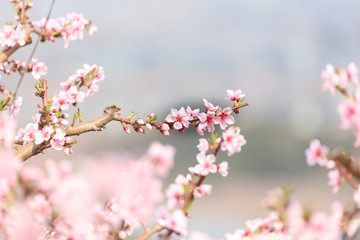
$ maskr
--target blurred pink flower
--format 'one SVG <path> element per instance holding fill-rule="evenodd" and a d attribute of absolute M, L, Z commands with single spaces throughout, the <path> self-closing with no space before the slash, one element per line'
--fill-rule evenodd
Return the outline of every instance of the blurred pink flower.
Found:
<path fill-rule="evenodd" d="M 152 162 L 154 166 L 156 174 L 163 178 L 168 176 L 170 169 L 173 167 L 176 150 L 173 146 L 169 145 L 162 145 L 161 143 L 157 142 L 153 142 L 148 149 L 147 154 L 148 157 Z"/>
<path fill-rule="evenodd" d="M 328 160 L 326 155 L 329 153 L 329 150 L 327 146 L 323 145 L 321 145 L 320 141 L 317 139 L 313 139 L 310 143 L 310 147 L 305 151 L 306 159 L 308 165 L 311 166 L 315 165 L 316 163 L 320 165 L 321 166 L 326 166 Z"/>

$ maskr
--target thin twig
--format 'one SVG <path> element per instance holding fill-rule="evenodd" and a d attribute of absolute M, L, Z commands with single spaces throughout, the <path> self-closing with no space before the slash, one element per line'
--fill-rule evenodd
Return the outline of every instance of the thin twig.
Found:
<path fill-rule="evenodd" d="M 29 64 L 33 57 L 37 48 L 41 38 L 41 36 L 39 35 L 32 51 L 27 61 L 27 65 Z M 16 87 L 14 94 L 13 102 L 14 101 L 15 101 L 17 93 L 23 80 L 25 74 L 21 75 Z M 45 28 L 48 21 L 50 17 L 55 1 L 56 0 L 52 0 L 52 2 L 49 10 L 47 16 L 44 26 L 44 28 Z"/>

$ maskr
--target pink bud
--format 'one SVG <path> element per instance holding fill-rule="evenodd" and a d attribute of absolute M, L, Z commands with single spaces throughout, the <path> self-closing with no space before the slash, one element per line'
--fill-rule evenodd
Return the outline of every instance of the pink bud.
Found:
<path fill-rule="evenodd" d="M 170 128 L 168 124 L 164 123 L 161 125 L 161 126 L 160 130 L 163 135 L 168 136 L 169 136 L 169 132 Z"/>
<path fill-rule="evenodd" d="M 148 130 L 152 130 L 152 127 L 150 123 L 147 123 L 146 126 Z"/>
<path fill-rule="evenodd" d="M 18 5 L 19 10 L 21 10 L 24 6 L 24 2 L 22 1 L 20 1 Z"/>
<path fill-rule="evenodd" d="M 65 140 L 65 144 L 67 144 L 71 143 L 72 139 L 70 137 L 66 137 Z"/>
<path fill-rule="evenodd" d="M 139 125 L 144 125 L 145 123 L 143 119 L 139 118 L 134 122 Z"/>
<path fill-rule="evenodd" d="M 126 134 L 130 134 L 130 131 L 127 125 L 123 123 L 123 128 L 126 133 Z"/>
<path fill-rule="evenodd" d="M 136 132 L 145 134 L 145 130 L 142 128 L 135 127 L 134 129 Z"/>
<path fill-rule="evenodd" d="M 69 117 L 69 114 L 67 113 L 63 113 L 61 117 L 65 119 Z"/>
<path fill-rule="evenodd" d="M 71 147 L 72 146 L 67 146 L 69 147 L 64 148 L 64 152 L 66 156 L 68 156 L 73 153 L 73 151 Z"/>

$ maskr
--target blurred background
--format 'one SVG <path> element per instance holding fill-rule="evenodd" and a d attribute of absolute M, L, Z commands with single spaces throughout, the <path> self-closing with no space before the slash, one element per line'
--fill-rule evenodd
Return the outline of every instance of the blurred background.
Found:
<path fill-rule="evenodd" d="M 106 76 L 99 92 L 80 105 L 86 122 L 100 115 L 105 107 L 114 104 L 121 107 L 123 115 L 127 116 L 133 111 L 144 118 L 150 113 L 157 113 L 163 120 L 172 107 L 177 108 L 183 106 L 202 107 L 202 98 L 224 107 L 230 104 L 225 99 L 227 89 L 242 89 L 250 106 L 243 109 L 236 119 L 247 142 L 241 153 L 229 158 L 225 155 L 220 155 L 221 159 L 230 161 L 230 175 L 226 178 L 216 175 L 208 177 L 207 183 L 214 184 L 213 194 L 195 202 L 191 211 L 190 228 L 207 232 L 213 237 L 219 237 L 244 225 L 244 220 L 267 216 L 260 201 L 265 197 L 267 189 L 286 184 L 295 189 L 295 196 L 307 206 L 328 211 L 331 201 L 338 200 L 348 204 L 352 198 L 346 185 L 335 196 L 327 186 L 327 171 L 318 167 L 306 167 L 304 152 L 312 138 L 317 137 L 331 148 L 352 148 L 354 137 L 352 132 L 339 130 L 340 122 L 336 107 L 342 100 L 341 96 L 332 97 L 330 93 L 321 91 L 320 74 L 327 63 L 345 67 L 353 60 L 359 67 L 360 61 L 360 13 L 360 2 L 327 0 L 310 1 L 260 0 L 229 0 L 225 1 L 209 0 L 122 0 L 114 1 L 62 0 L 55 3 L 51 18 L 57 18 L 74 11 L 81 12 L 99 28 L 99 33 L 93 37 L 86 35 L 84 40 L 71 42 L 66 50 L 62 38 L 53 43 L 40 44 L 34 56 L 48 65 L 49 93 L 58 93 L 60 82 L 64 81 L 85 63 L 103 66 Z M 174 145 L 177 149 L 176 166 L 166 184 L 171 183 L 178 173 L 185 173 L 188 167 L 195 164 L 199 136 L 193 131 L 183 134 L 173 133 L 168 138 L 155 131 L 142 135 L 134 133 L 126 135 L 119 124 L 111 122 L 102 133 L 88 133 L 76 138 L 78 142 L 70 159 L 76 162 L 103 151 L 128 152 L 141 156 L 153 140 Z M 19 121 L 19 127 L 24 126 L 36 112 L 36 105 L 41 100 L 34 97 L 33 79 L 29 74 L 22 84 L 19 95 L 25 97 Z M 51 0 L 36 0 L 34 9 L 29 12 L 33 21 L 47 15 Z M 2 25 L 14 18 L 14 12 L 8 2 L 3 0 L 0 4 Z M 65 155 L 61 152 L 49 150 L 43 155 L 29 160 L 26 164 L 33 164 L 47 158 L 64 159 Z M 22 61 L 27 60 L 32 48 L 28 47 L 17 52 L 14 57 Z M 15 76 L 10 78 L 2 75 L 1 81 L 11 90 L 19 78 Z"/>

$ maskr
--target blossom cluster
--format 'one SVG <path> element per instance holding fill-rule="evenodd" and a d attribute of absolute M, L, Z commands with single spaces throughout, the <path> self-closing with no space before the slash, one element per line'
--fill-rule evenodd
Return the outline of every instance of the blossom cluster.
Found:
<path fill-rule="evenodd" d="M 244 138 L 240 133 L 240 128 L 231 127 L 224 133 L 222 138 L 213 138 L 211 143 L 202 137 L 199 141 L 198 148 L 200 152 L 196 157 L 198 162 L 195 166 L 189 168 L 190 173 L 185 176 L 181 174 L 177 176 L 174 183 L 170 184 L 166 191 L 167 202 L 166 206 L 160 207 L 157 211 L 157 223 L 163 227 L 176 233 L 181 236 L 185 236 L 188 234 L 186 212 L 190 206 L 193 199 L 198 199 L 210 194 L 212 190 L 212 186 L 208 184 L 203 184 L 205 177 L 211 173 L 218 173 L 224 177 L 228 175 L 228 162 L 224 161 L 216 165 L 216 157 L 217 153 L 220 148 L 225 150 L 230 149 L 229 152 L 235 150 L 236 152 L 240 152 L 242 147 L 246 142 Z M 228 131 L 231 132 L 232 136 L 230 139 Z M 207 155 L 207 154 L 211 149 L 212 153 Z"/>
<path fill-rule="evenodd" d="M 279 219 L 277 213 L 271 213 L 269 217 L 263 218 L 259 218 L 252 220 L 246 221 L 246 225 L 245 228 L 238 228 L 235 232 L 231 233 L 226 233 L 224 239 L 227 240 L 270 240 L 274 239 L 279 240 L 291 240 L 290 236 L 284 231 L 284 227 L 282 223 Z M 193 231 L 186 240 L 216 240 L 209 237 L 207 234 L 196 231 Z"/>
<path fill-rule="evenodd" d="M 135 160 L 113 154 L 98 156 L 95 161 L 89 161 L 88 165 L 84 167 L 82 172 L 78 174 L 73 173 L 71 164 L 67 161 L 58 163 L 49 160 L 45 162 L 45 171 L 38 167 L 21 165 L 19 161 L 13 157 L 11 152 L 0 150 L 0 239 L 72 239 L 76 240 L 85 239 L 126 239 L 126 235 L 132 234 L 133 229 L 139 227 L 141 222 L 150 221 L 153 211 L 154 205 L 160 202 L 162 198 L 160 178 L 156 177 L 156 170 L 160 166 L 154 164 L 156 160 L 149 158 Z M 152 146 L 153 150 L 159 153 L 167 147 L 159 144 Z M 165 152 L 164 158 L 169 158 L 169 154 Z M 173 161 L 172 157 L 166 161 Z M 161 148 L 157 151 L 153 148 Z"/>
<path fill-rule="evenodd" d="M 276 188 L 268 191 L 267 197 L 263 200 L 263 206 L 270 210 L 269 216 L 264 218 L 259 218 L 245 222 L 245 228 L 240 228 L 231 233 L 226 233 L 224 240 L 262 240 L 266 239 L 287 240 L 341 240 L 343 233 L 344 210 L 342 206 L 338 201 L 332 204 L 330 213 L 319 211 L 306 211 L 298 201 L 292 197 L 288 188 Z M 195 240 L 199 239 L 208 240 L 215 240 L 206 234 L 196 231 L 189 234 L 188 240 Z M 347 236 L 351 238 L 354 234 L 355 230 L 351 226 L 347 231 Z"/>
<path fill-rule="evenodd" d="M 0 29 L 0 46 L 5 49 L 5 50 L 18 44 L 21 46 L 25 45 L 26 34 L 25 30 L 21 24 L 15 26 L 9 25 L 5 25 L 3 29 Z"/>
<path fill-rule="evenodd" d="M 337 240 L 342 240 L 344 211 L 342 205 L 338 202 L 334 202 L 331 207 L 331 211 L 329 214 L 321 211 L 306 211 L 296 199 L 292 197 L 288 188 L 275 188 L 268 192 L 267 196 L 263 201 L 263 206 L 269 209 L 274 213 L 275 212 L 281 219 L 283 226 L 282 230 L 289 238 L 287 239 L 307 240 L 311 239 L 318 240 L 326 240 L 330 239 Z"/>
<path fill-rule="evenodd" d="M 222 108 L 218 106 L 215 107 L 212 103 L 203 98 L 203 100 L 205 107 L 205 111 L 200 113 L 200 109 L 192 109 L 189 105 L 187 108 L 181 107 L 179 110 L 172 108 L 169 114 L 166 117 L 164 122 L 154 122 L 157 120 L 158 116 L 152 113 L 147 116 L 144 121 L 142 118 L 138 118 L 134 121 L 130 120 L 137 114 L 133 112 L 127 119 L 119 119 L 123 126 L 124 131 L 128 134 L 130 134 L 130 128 L 127 126 L 130 125 L 136 132 L 145 134 L 146 132 L 145 128 L 150 131 L 155 127 L 158 130 L 165 136 L 169 136 L 171 129 L 183 133 L 191 125 L 195 127 L 197 131 L 200 135 L 204 135 L 204 131 L 215 132 L 215 125 L 219 124 L 221 129 L 224 130 L 230 125 L 235 123 L 234 117 L 232 115 L 233 113 L 238 114 L 240 108 L 248 105 L 245 101 L 245 95 L 241 93 L 241 89 L 235 91 L 231 90 L 227 90 L 227 97 L 233 102 L 233 106 L 231 107 Z M 229 156 L 238 151 L 239 146 L 233 146 L 233 149 L 228 149 Z M 231 139 L 235 133 L 231 129 L 228 133 L 228 141 L 231 141 Z M 225 142 L 222 147 L 223 148 L 231 147 Z"/>
<path fill-rule="evenodd" d="M 181 132 L 185 131 L 185 128 L 189 127 L 190 123 L 193 123 L 197 130 L 200 135 L 204 135 L 204 131 L 208 130 L 208 132 L 214 132 L 216 124 L 219 124 L 221 129 L 224 130 L 229 125 L 233 125 L 235 121 L 232 115 L 233 109 L 229 107 L 223 109 L 217 105 L 216 108 L 213 104 L 205 99 L 203 99 L 204 104 L 206 108 L 205 112 L 202 112 L 198 109 L 193 110 L 188 106 L 186 110 L 183 107 L 179 110 L 171 109 L 171 113 L 166 117 L 166 121 L 161 128 L 169 129 L 173 128 Z M 241 93 L 241 89 L 234 92 L 233 90 L 228 90 L 227 93 L 230 100 L 234 102 L 234 106 L 238 106 L 240 102 L 244 102 L 245 95 Z"/>
<path fill-rule="evenodd" d="M 26 71 L 27 73 L 31 72 L 35 80 L 39 80 L 41 77 L 46 75 L 47 73 L 47 67 L 44 62 L 39 62 L 37 58 L 33 58 L 31 64 L 27 64 L 24 61 L 20 63 L 20 61 L 16 59 L 12 59 L 11 61 L 7 61 L 0 63 L 0 71 L 8 75 L 12 75 L 12 72 L 18 72 L 23 75 Z M 7 92 L 6 88 L 5 91 L 0 91 L 4 94 L 8 93 Z M 0 77 L 1 79 L 1 74 Z"/>
<path fill-rule="evenodd" d="M 62 17 L 55 19 L 49 19 L 47 22 L 45 18 L 43 18 L 39 21 L 30 22 L 31 27 L 40 28 L 43 39 L 45 40 L 55 41 L 57 37 L 61 36 L 64 40 L 66 49 L 69 45 L 70 41 L 79 40 L 83 39 L 84 35 L 84 30 L 87 30 L 90 36 L 92 36 L 98 32 L 97 26 L 91 26 L 91 22 L 83 17 L 84 14 L 73 12 L 66 15 L 66 18 Z"/>
<path fill-rule="evenodd" d="M 56 150 L 63 150 L 67 156 L 73 152 L 71 145 L 73 141 L 70 137 L 67 137 L 63 129 L 65 127 L 69 125 L 69 121 L 67 119 L 70 115 L 63 111 L 69 110 L 69 105 L 77 106 L 77 104 L 83 102 L 86 96 L 93 95 L 94 92 L 98 91 L 99 83 L 105 79 L 103 68 L 95 65 L 89 66 L 91 65 L 84 64 L 84 68 L 77 70 L 76 74 L 70 76 L 66 82 L 60 83 L 62 90 L 53 96 L 47 106 L 39 107 L 39 113 L 33 117 L 34 122 L 26 124 L 25 128 L 21 128 L 16 136 L 16 140 L 23 140 L 23 146 L 33 141 L 37 144 L 47 143 Z M 40 70 L 35 72 L 40 75 L 44 74 L 44 65 L 38 66 Z M 44 90 L 37 84 L 38 95 L 42 94 Z M 87 87 L 87 93 L 80 91 L 81 87 Z M 33 60 L 33 64 L 36 68 L 39 63 Z"/>
<path fill-rule="evenodd" d="M 324 81 L 323 85 L 322 86 L 323 90 L 327 90 L 331 92 L 331 94 L 335 94 L 336 89 L 337 89 L 343 92 L 347 92 L 348 84 L 351 83 L 357 87 L 359 86 L 359 78 L 358 73 L 359 73 L 358 69 L 352 61 L 348 66 L 346 70 L 344 70 L 340 68 L 336 68 L 332 65 L 331 64 L 327 64 L 326 69 L 322 71 L 321 76 Z"/>
<path fill-rule="evenodd" d="M 333 193 L 337 193 L 342 183 L 347 183 L 354 189 L 353 196 L 353 200 L 356 205 L 354 210 L 346 212 L 339 203 L 334 203 L 332 208 L 333 216 L 326 216 L 323 214 L 315 214 L 307 224 L 313 223 L 314 227 L 301 228 L 298 232 L 309 238 L 304 237 L 304 239 L 312 238 L 317 239 L 342 239 L 340 232 L 346 230 L 348 237 L 353 237 L 360 226 L 357 216 L 358 209 L 360 206 L 360 176 L 358 173 L 358 167 L 355 158 L 354 153 L 348 153 L 344 150 L 336 150 L 330 151 L 328 147 L 321 144 L 318 139 L 312 139 L 309 147 L 305 152 L 307 165 L 311 166 L 318 165 L 328 170 L 328 184 L 332 189 Z M 346 98 L 344 102 L 339 105 L 338 109 L 341 119 L 341 129 L 348 129 L 354 127 L 356 139 L 353 147 L 360 148 L 360 90 L 358 73 L 358 69 L 354 63 L 350 63 L 346 70 L 339 68 L 335 68 L 329 63 L 321 75 L 324 82 L 322 88 L 329 91 L 334 94 L 336 90 L 340 92 Z M 296 210 L 297 206 L 292 208 L 295 214 L 301 210 Z M 317 229 L 319 233 L 314 233 L 309 230 Z M 339 229 L 339 226 L 341 222 L 343 229 Z"/>
<path fill-rule="evenodd" d="M 335 69 L 332 65 L 328 64 L 326 68 L 322 73 L 323 85 L 323 90 L 328 90 L 334 95 L 336 89 L 346 97 L 345 101 L 339 105 L 338 109 L 341 119 L 341 128 L 346 129 L 353 127 L 355 128 L 355 132 L 356 140 L 354 146 L 358 148 L 360 147 L 360 89 L 359 82 L 358 69 L 354 63 L 350 63 L 345 71 L 340 68 Z M 349 82 L 355 87 L 355 89 L 353 94 L 349 92 Z"/>

